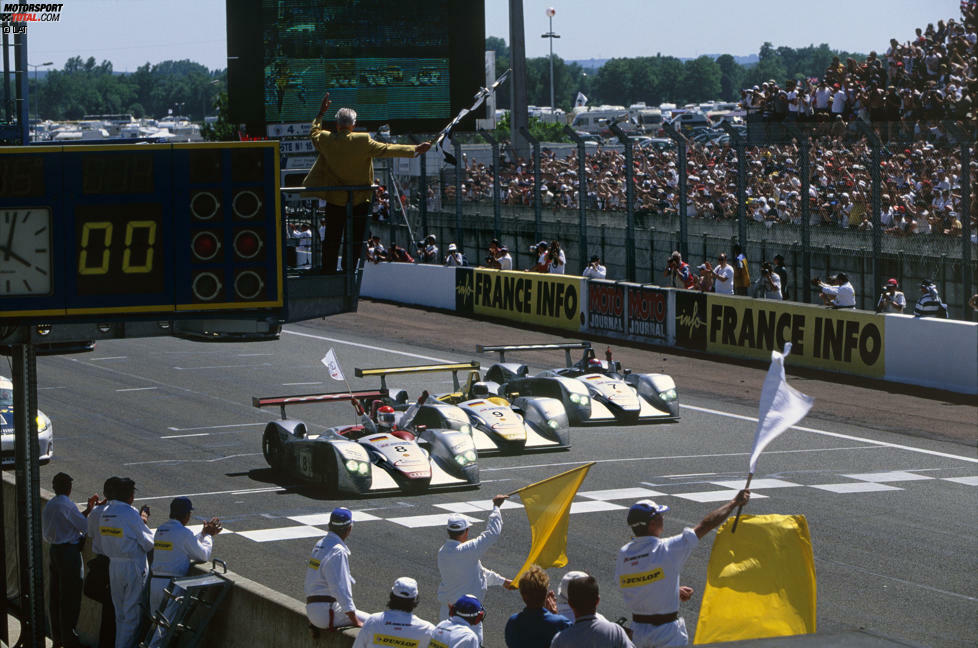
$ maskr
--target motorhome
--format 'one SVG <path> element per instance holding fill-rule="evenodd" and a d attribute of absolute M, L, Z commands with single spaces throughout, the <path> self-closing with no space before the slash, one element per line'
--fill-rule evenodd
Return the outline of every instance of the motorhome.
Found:
<path fill-rule="evenodd" d="M 629 113 L 624 106 L 605 105 L 601 106 L 587 107 L 585 111 L 576 112 L 571 125 L 574 130 L 606 136 L 612 135 L 608 124 L 614 120 L 619 121 L 619 125 L 624 132 L 637 132 L 637 127 L 631 121 Z"/>

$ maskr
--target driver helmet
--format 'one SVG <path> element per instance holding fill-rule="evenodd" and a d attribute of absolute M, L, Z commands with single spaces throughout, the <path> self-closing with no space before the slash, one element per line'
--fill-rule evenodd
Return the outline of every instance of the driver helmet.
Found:
<path fill-rule="evenodd" d="M 395 412 L 394 408 L 388 405 L 384 405 L 379 408 L 377 414 L 377 423 L 384 427 L 393 428 L 395 421 Z"/>
<path fill-rule="evenodd" d="M 477 397 L 481 397 L 488 396 L 490 392 L 488 384 L 480 381 L 472 384 L 471 391 L 471 395 Z"/>

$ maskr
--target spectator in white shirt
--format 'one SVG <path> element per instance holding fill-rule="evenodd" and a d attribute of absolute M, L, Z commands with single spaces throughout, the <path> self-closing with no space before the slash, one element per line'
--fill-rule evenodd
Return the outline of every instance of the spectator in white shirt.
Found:
<path fill-rule="evenodd" d="M 599 255 L 593 255 L 588 266 L 583 271 L 582 275 L 587 278 L 598 279 L 602 279 L 606 278 L 607 272 L 606 266 L 602 265 Z"/>

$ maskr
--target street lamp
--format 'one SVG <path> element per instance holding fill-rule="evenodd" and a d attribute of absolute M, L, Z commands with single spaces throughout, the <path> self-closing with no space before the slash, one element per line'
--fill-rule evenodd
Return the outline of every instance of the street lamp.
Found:
<path fill-rule="evenodd" d="M 555 109 L 554 88 L 553 52 L 553 38 L 560 38 L 560 35 L 553 32 L 552 21 L 556 12 L 553 7 L 546 8 L 546 15 L 548 16 L 550 29 L 547 33 L 541 35 L 541 37 L 550 39 L 550 60 L 549 64 L 550 70 L 550 98 L 551 114 L 553 115 Z"/>
<path fill-rule="evenodd" d="M 28 67 L 34 68 L 34 81 L 35 91 L 38 87 L 37 82 L 37 71 L 39 67 L 45 67 L 53 65 L 53 62 L 49 61 L 38 65 L 28 63 Z M 39 118 L 39 111 L 35 106 L 35 116 Z M 34 103 L 36 107 L 36 102 L 31 102 Z"/>

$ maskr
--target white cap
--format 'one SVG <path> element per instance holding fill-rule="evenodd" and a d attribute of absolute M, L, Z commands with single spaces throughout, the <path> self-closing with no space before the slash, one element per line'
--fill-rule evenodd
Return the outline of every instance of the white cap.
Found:
<path fill-rule="evenodd" d="M 390 593 L 397 597 L 412 600 L 418 598 L 418 585 L 415 579 L 408 577 L 400 577 L 395 582 Z"/>
<path fill-rule="evenodd" d="M 471 526 L 470 522 L 462 515 L 456 513 L 449 516 L 447 522 L 447 530 L 453 532 L 458 532 L 463 531 Z"/>
<path fill-rule="evenodd" d="M 588 574 L 582 571 L 570 571 L 563 576 L 560 582 L 558 589 L 557 596 L 565 600 L 566 600 L 569 583 L 573 580 L 580 578 L 586 578 Z"/>
<path fill-rule="evenodd" d="M 448 247 L 448 251 L 456 251 L 457 249 L 457 247 L 455 243 L 451 243 Z"/>

